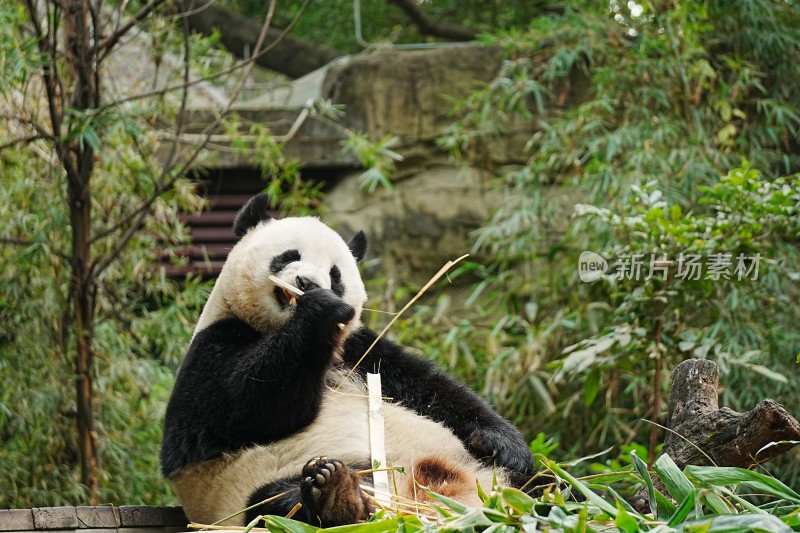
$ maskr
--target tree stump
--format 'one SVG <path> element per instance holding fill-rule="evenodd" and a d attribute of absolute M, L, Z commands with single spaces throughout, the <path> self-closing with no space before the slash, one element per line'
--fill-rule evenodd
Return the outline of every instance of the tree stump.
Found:
<path fill-rule="evenodd" d="M 753 409 L 745 413 L 738 413 L 726 407 L 718 408 L 719 367 L 710 360 L 690 359 L 681 363 L 674 371 L 668 418 L 671 431 L 667 432 L 663 449 L 681 469 L 686 465 L 705 465 L 732 466 L 748 468 L 767 461 L 793 447 L 800 438 L 800 425 L 780 404 L 770 399 L 763 400 Z M 777 444 L 764 448 L 771 443 Z"/>
<path fill-rule="evenodd" d="M 763 463 L 792 448 L 800 439 L 800 424 L 780 404 L 770 399 L 763 400 L 753 409 L 745 413 L 738 413 L 726 407 L 718 408 L 719 367 L 713 362 L 699 359 L 689 359 L 679 364 L 674 371 L 668 413 L 669 429 L 664 442 L 663 453 L 668 454 L 681 469 L 687 465 L 712 465 L 748 468 Z M 641 511 L 646 511 L 645 493 L 642 489 L 633 499 L 634 507 Z M 665 489 L 658 480 L 654 480 L 660 490 Z"/>

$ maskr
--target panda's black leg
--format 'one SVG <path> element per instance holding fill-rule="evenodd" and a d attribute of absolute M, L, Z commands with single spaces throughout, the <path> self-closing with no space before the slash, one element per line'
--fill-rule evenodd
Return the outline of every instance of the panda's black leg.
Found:
<path fill-rule="evenodd" d="M 339 460 L 325 457 L 318 457 L 313 459 L 303 468 L 300 488 L 303 504 L 309 524 L 324 527 L 356 523 L 367 519 L 372 510 L 372 506 L 360 487 L 363 481 L 361 476 Z"/>
<path fill-rule="evenodd" d="M 255 505 L 266 500 L 271 500 L 248 511 L 246 515 L 246 524 L 262 514 L 285 516 L 299 503 L 303 503 L 301 509 L 293 518 L 315 526 L 326 527 L 356 523 L 367 519 L 372 510 L 372 506 L 359 486 L 365 481 L 357 472 L 338 460 L 325 457 L 318 457 L 311 460 L 303 469 L 301 475 L 281 479 L 258 488 L 249 498 L 248 507 Z"/>

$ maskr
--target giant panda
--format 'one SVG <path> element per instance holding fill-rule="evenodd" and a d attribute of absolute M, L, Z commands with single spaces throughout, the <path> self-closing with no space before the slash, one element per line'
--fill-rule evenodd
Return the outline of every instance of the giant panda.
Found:
<path fill-rule="evenodd" d="M 367 371 L 381 374 L 387 463 L 395 468 L 391 485 L 401 497 L 423 501 L 427 494 L 420 486 L 469 505 L 480 505 L 476 484 L 490 489 L 495 478 L 502 484 L 519 486 L 532 475 L 532 456 L 519 431 L 466 386 L 440 372 L 433 364 L 382 337 L 353 372 L 349 372 L 378 336 L 358 319 L 367 297 L 357 264 L 365 255 L 367 241 L 362 231 L 348 243 L 316 217 L 270 218 L 267 195 L 253 197 L 237 214 L 233 231 L 240 238 L 230 252 L 199 319 L 167 407 L 160 460 L 162 472 L 171 483 L 190 521 L 211 524 L 250 506 L 254 508 L 223 523 L 242 526 L 262 514 L 284 515 L 302 503 L 294 518 L 322 528 L 366 520 L 374 508 L 361 486 L 371 484 L 370 461 L 367 399 L 363 377 Z M 305 292 L 297 298 L 271 280 L 271 275 Z"/>

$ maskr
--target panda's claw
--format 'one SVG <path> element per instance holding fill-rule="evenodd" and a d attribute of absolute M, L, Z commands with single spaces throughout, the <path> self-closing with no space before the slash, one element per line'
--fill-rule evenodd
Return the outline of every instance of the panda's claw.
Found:
<path fill-rule="evenodd" d="M 348 468 L 340 461 L 323 457 L 318 457 L 308 462 L 302 472 L 303 481 L 300 486 L 303 507 L 309 518 L 309 523 L 323 527 L 355 523 L 367 519 L 372 509 L 370 502 L 362 492 L 360 486 L 362 482 L 361 477 L 355 471 Z"/>

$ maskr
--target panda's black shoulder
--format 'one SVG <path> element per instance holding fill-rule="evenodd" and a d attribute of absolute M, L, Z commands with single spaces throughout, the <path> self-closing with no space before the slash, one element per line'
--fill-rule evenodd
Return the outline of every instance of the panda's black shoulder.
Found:
<path fill-rule="evenodd" d="M 217 321 L 197 333 L 194 337 L 187 352 L 187 358 L 194 353 L 204 353 L 209 351 L 228 350 L 233 346 L 250 344 L 262 336 L 257 331 L 242 320 L 236 317 L 229 317 Z"/>
<path fill-rule="evenodd" d="M 236 357 L 236 352 L 259 338 L 259 333 L 238 318 L 227 318 L 218 321 L 195 334 L 180 369 L 166 410 L 160 462 L 163 474 L 168 478 L 186 466 L 216 457 L 231 448 L 226 435 L 219 435 L 217 429 L 225 426 L 232 407 L 224 391 L 225 377 L 230 373 L 232 357 Z M 198 401 L 198 398 L 213 398 L 214 402 Z"/>

